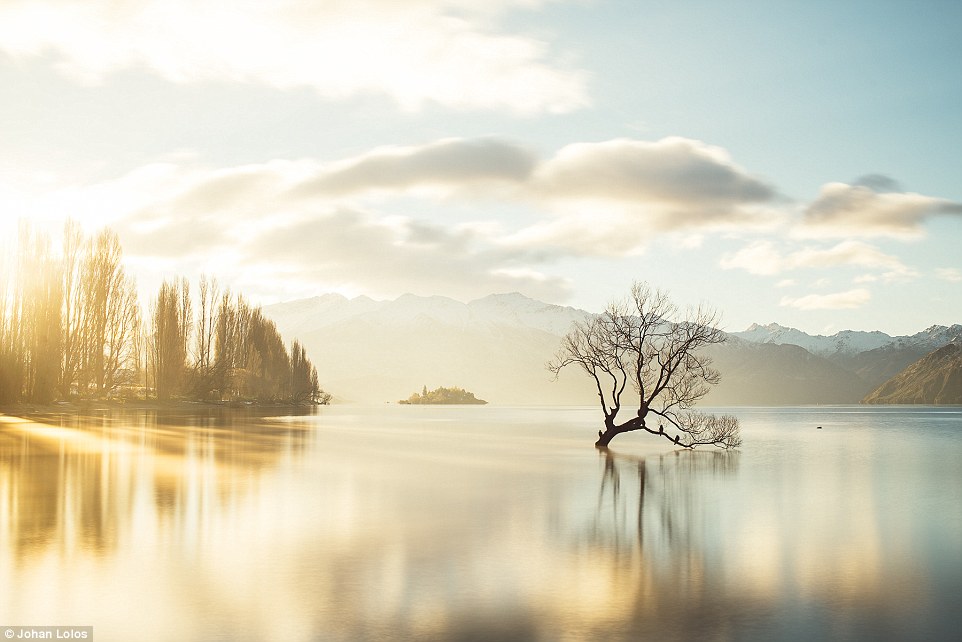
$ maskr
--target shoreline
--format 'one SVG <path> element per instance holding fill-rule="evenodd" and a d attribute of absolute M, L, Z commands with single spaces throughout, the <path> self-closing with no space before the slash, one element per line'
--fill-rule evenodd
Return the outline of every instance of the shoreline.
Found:
<path fill-rule="evenodd" d="M 0 415 L 15 416 L 22 416 L 42 414 L 79 413 L 121 410 L 134 411 L 154 410 L 158 411 L 193 412 L 215 410 L 249 410 L 254 411 L 280 409 L 297 414 L 308 412 L 322 404 L 261 403 L 257 402 L 217 402 L 178 400 L 163 401 L 139 400 L 84 400 L 82 401 L 64 401 L 47 404 L 24 403 L 18 404 L 0 405 Z"/>

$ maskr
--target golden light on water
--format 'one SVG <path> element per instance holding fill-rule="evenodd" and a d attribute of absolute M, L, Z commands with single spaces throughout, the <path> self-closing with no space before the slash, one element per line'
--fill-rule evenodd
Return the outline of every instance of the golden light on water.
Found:
<path fill-rule="evenodd" d="M 92 623 L 100 639 L 201 639 L 216 634 L 242 639 L 370 636 L 379 631 L 442 639 L 468 630 L 498 636 L 546 634 L 554 638 L 627 637 L 658 632 L 697 636 L 765 621 L 795 602 L 827 609 L 839 631 L 854 625 L 845 614 L 884 612 L 902 618 L 930 607 L 932 589 L 917 562 L 920 541 L 908 525 L 883 533 L 885 508 L 876 501 L 878 470 L 870 457 L 821 456 L 821 476 L 790 484 L 760 484 L 749 454 L 700 453 L 592 456 L 574 472 L 576 442 L 557 437 L 555 454 L 500 448 L 495 424 L 468 423 L 461 443 L 445 443 L 447 424 L 422 411 L 423 421 L 389 424 L 387 414 L 343 409 L 324 416 L 281 421 L 220 417 L 166 418 L 144 412 L 100 417 L 0 421 L 0 582 L 3 610 L 21 621 Z M 846 485 L 845 497 L 830 494 L 838 483 Z"/>

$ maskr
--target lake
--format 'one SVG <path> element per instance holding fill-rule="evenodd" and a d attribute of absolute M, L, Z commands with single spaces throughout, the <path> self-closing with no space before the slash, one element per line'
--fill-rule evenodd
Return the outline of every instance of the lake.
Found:
<path fill-rule="evenodd" d="M 621 434 L 606 454 L 593 448 L 600 412 L 593 408 L 344 406 L 297 417 L 261 417 L 246 412 L 183 414 L 148 411 L 35 417 L 32 421 L 0 416 L 0 625 L 93 625 L 94 640 L 571 640 L 958 639 L 962 628 L 962 408 L 871 407 L 737 408 L 745 443 L 739 452 L 677 451 L 650 435 Z"/>

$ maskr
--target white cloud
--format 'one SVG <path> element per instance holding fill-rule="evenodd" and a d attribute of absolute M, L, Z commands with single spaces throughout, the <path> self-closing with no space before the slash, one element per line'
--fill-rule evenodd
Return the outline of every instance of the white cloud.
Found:
<path fill-rule="evenodd" d="M 287 265 L 300 283 L 313 277 L 357 292 L 361 284 L 415 284 L 435 284 L 437 292 L 454 295 L 455 282 L 473 293 L 507 289 L 535 294 L 562 291 L 566 284 L 543 273 L 544 263 L 569 257 L 637 255 L 658 239 L 680 249 L 703 246 L 706 232 L 746 223 L 759 225 L 772 220 L 753 208 L 776 199 L 774 190 L 732 163 L 724 151 L 696 141 L 669 139 L 657 142 L 625 141 L 572 145 L 543 160 L 523 145 L 495 138 L 445 139 L 417 146 L 385 147 L 328 164 L 310 160 L 278 160 L 212 170 L 185 156 L 144 167 L 105 183 L 50 192 L 33 203 L 36 210 L 78 213 L 76 209 L 116 228 L 129 254 L 149 266 L 173 259 L 217 272 L 252 273 L 253 266 Z M 785 261 L 771 244 L 761 243 L 728 259 L 728 266 L 772 273 L 785 268 Z M 448 206 L 459 211 L 448 223 L 443 217 Z M 512 216 L 492 217 L 490 205 Z"/>
<path fill-rule="evenodd" d="M 627 256 L 641 254 L 657 234 L 653 231 L 642 229 L 642 225 L 631 217 L 602 210 L 583 209 L 569 212 L 562 216 L 552 218 L 529 225 L 506 237 L 503 244 L 521 251 L 543 252 L 551 256 Z"/>
<path fill-rule="evenodd" d="M 673 139 L 655 142 L 617 140 L 604 143 L 572 145 L 543 161 L 522 145 L 495 138 L 445 139 L 417 146 L 381 148 L 336 162 L 321 164 L 311 161 L 276 161 L 266 164 L 226 169 L 184 187 L 171 202 L 140 211 L 140 218 L 155 219 L 171 212 L 197 211 L 205 215 L 224 209 L 242 218 L 270 211 L 299 211 L 306 207 L 369 207 L 403 194 L 433 200 L 455 197 L 474 205 L 495 199 L 523 208 L 541 218 L 497 239 L 500 246 L 531 255 L 624 256 L 639 253 L 659 235 L 676 234 L 675 243 L 688 248 L 702 244 L 704 231 L 770 223 L 778 217 L 757 207 L 774 198 L 774 190 L 734 165 L 723 151 L 696 141 Z"/>
<path fill-rule="evenodd" d="M 444 184 L 454 192 L 489 183 L 525 179 L 527 160 L 513 146 L 483 143 L 446 142 L 409 150 L 380 151 L 336 164 L 285 160 L 217 169 L 204 168 L 188 158 L 145 166 L 113 180 L 82 187 L 63 187 L 23 199 L 28 215 L 32 212 L 52 221 L 69 213 L 92 229 L 107 223 L 118 232 L 131 265 L 140 270 L 139 280 L 152 286 L 180 271 L 192 276 L 203 271 L 221 274 L 242 290 L 263 299 L 303 296 L 319 288 L 374 292 L 395 296 L 407 291 L 443 294 L 465 299 L 498 291 L 517 291 L 551 300 L 565 299 L 567 282 L 536 269 L 543 257 L 534 252 L 502 247 L 498 242 L 500 223 L 481 218 L 461 224 L 437 223 L 385 210 L 356 208 L 371 190 L 385 190 L 396 196 L 422 185 Z M 330 180 L 338 176 L 348 177 L 342 184 Z"/>
<path fill-rule="evenodd" d="M 935 273 L 937 278 L 950 282 L 962 282 L 962 270 L 955 268 L 936 268 Z"/>
<path fill-rule="evenodd" d="M 339 287 L 393 296 L 406 292 L 447 295 L 463 299 L 477 298 L 493 292 L 522 291 L 532 296 L 553 300 L 565 298 L 568 286 L 563 279 L 546 275 L 519 262 L 524 259 L 494 247 L 471 228 L 447 227 L 408 219 L 387 221 L 365 213 L 349 210 L 338 210 L 302 220 L 287 226 L 278 226 L 247 242 L 248 261 L 259 263 L 258 272 L 262 275 L 291 273 L 318 283 L 337 283 Z"/>
<path fill-rule="evenodd" d="M 382 148 L 318 169 L 315 175 L 302 182 L 296 189 L 296 195 L 321 195 L 332 196 L 371 191 L 401 191 L 412 188 L 429 187 L 462 190 L 481 184 L 489 189 L 493 183 L 522 183 L 528 179 L 536 163 L 534 154 L 518 145 L 494 138 L 474 139 L 446 139 L 419 146 Z"/>
<path fill-rule="evenodd" d="M 308 3 L 291 0 L 240 3 L 229 0 L 10 0 L 0 4 L 0 51 L 19 57 L 49 56 L 63 72 L 84 83 L 99 83 L 113 73 L 143 67 L 170 81 L 180 83 L 214 81 L 253 83 L 279 88 L 309 87 L 326 99 L 338 99 L 369 92 L 388 94 L 405 109 L 414 110 L 429 102 L 462 109 L 504 109 L 525 114 L 571 111 L 587 105 L 586 74 L 565 61 L 553 59 L 547 43 L 521 35 L 498 32 L 498 17 L 514 8 L 535 8 L 544 3 L 525 0 L 478 3 L 447 0 L 328 0 Z"/>
<path fill-rule="evenodd" d="M 876 247 L 860 241 L 843 241 L 829 248 L 815 248 L 807 247 L 789 254 L 789 266 L 794 267 L 833 267 L 843 265 L 854 265 L 868 267 L 882 267 L 892 269 L 901 269 L 905 267 L 897 257 L 885 254 Z"/>
<path fill-rule="evenodd" d="M 735 164 L 724 150 L 695 140 L 674 137 L 652 142 L 624 139 L 568 145 L 538 165 L 532 176 L 528 190 L 530 198 L 547 208 L 552 216 L 517 233 L 507 242 L 519 246 L 554 247 L 557 251 L 581 255 L 621 256 L 639 253 L 658 236 L 672 232 L 686 232 L 694 245 L 698 232 L 746 227 L 762 228 L 781 221 L 781 215 L 769 204 L 777 198 L 774 188 Z"/>
<path fill-rule="evenodd" d="M 773 275 L 785 270 L 785 262 L 781 254 L 776 248 L 773 242 L 765 240 L 756 241 L 734 253 L 730 253 L 723 255 L 720 261 L 720 266 L 724 269 L 743 269 L 753 274 L 766 275 Z"/>
<path fill-rule="evenodd" d="M 882 177 L 875 177 L 873 181 L 867 184 L 829 183 L 823 186 L 817 199 L 805 210 L 802 222 L 796 232 L 802 236 L 838 237 L 843 236 L 877 237 L 882 236 L 912 238 L 923 235 L 922 223 L 935 215 L 962 214 L 962 204 L 942 199 L 914 193 L 878 191 Z M 888 181 L 885 185 L 894 187 L 894 182 Z"/>
<path fill-rule="evenodd" d="M 540 168 L 537 177 L 538 186 L 546 195 L 569 198 L 626 202 L 658 203 L 688 210 L 697 205 L 702 212 L 731 216 L 734 208 L 751 203 L 769 202 L 775 195 L 773 189 L 761 180 L 751 176 L 733 162 L 725 150 L 691 139 L 671 137 L 654 142 L 626 139 L 619 139 L 596 143 L 578 143 L 566 146 Z"/>
<path fill-rule="evenodd" d="M 863 287 L 842 292 L 822 295 L 818 294 L 812 294 L 796 298 L 790 297 L 783 297 L 779 303 L 784 307 L 791 307 L 803 310 L 850 309 L 861 307 L 871 299 L 871 293 Z"/>
<path fill-rule="evenodd" d="M 857 266 L 884 270 L 883 277 L 887 280 L 909 279 L 918 276 L 918 272 L 904 264 L 898 257 L 884 253 L 879 248 L 861 241 L 843 241 L 829 248 L 807 247 L 784 253 L 780 252 L 772 241 L 762 240 L 750 244 L 734 253 L 725 254 L 719 262 L 723 269 L 743 269 L 753 274 L 772 275 L 787 271 L 799 269 L 825 269 L 843 266 Z"/>

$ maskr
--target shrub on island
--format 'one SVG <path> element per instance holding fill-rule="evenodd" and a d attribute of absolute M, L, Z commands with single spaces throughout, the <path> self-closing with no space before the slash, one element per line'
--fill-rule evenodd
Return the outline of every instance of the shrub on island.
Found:
<path fill-rule="evenodd" d="M 484 400 L 476 398 L 474 394 L 463 389 L 456 387 L 450 388 L 440 387 L 434 390 L 430 391 L 424 386 L 421 393 L 413 393 L 408 399 L 397 402 L 406 405 L 435 404 L 453 404 L 480 405 L 489 403 Z"/>

